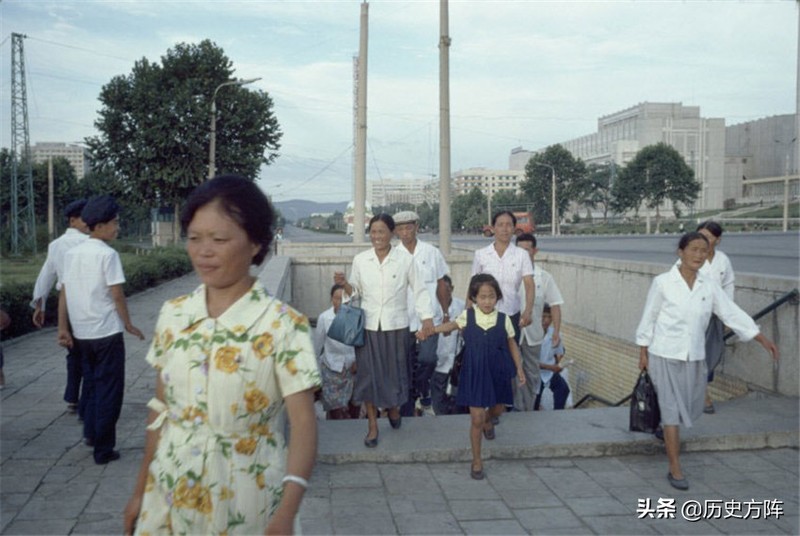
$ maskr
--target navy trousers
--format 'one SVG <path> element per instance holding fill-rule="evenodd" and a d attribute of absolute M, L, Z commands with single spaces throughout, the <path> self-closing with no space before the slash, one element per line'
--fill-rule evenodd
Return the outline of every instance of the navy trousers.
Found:
<path fill-rule="evenodd" d="M 86 402 L 85 397 L 81 396 L 82 368 L 82 358 L 75 345 L 73 348 L 68 350 L 66 357 L 67 379 L 64 394 L 64 401 L 70 404 L 78 404 L 78 413 L 82 419 L 84 415 Z"/>
<path fill-rule="evenodd" d="M 74 339 L 82 359 L 85 405 L 84 416 L 84 438 L 94 441 L 94 460 L 100 464 L 108 460 L 116 444 L 116 424 L 120 414 L 123 400 L 125 369 L 125 351 L 123 333 L 118 333 L 108 337 L 97 339 Z"/>

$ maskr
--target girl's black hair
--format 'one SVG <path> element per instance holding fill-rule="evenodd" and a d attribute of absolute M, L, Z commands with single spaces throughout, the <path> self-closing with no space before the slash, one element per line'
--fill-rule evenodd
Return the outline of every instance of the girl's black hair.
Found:
<path fill-rule="evenodd" d="M 695 240 L 700 239 L 704 241 L 708 244 L 708 239 L 702 234 L 696 231 L 690 232 L 684 234 L 681 238 L 678 245 L 678 250 L 683 250 L 687 247 L 690 242 Z"/>
<path fill-rule="evenodd" d="M 712 220 L 708 220 L 699 224 L 696 230 L 699 231 L 703 229 L 708 230 L 711 234 L 717 238 L 721 237 L 723 233 L 723 229 L 720 224 Z"/>
<path fill-rule="evenodd" d="M 370 231 L 374 222 L 380 221 L 384 222 L 390 231 L 390 232 L 394 232 L 395 226 L 394 220 L 391 215 L 385 213 L 381 213 L 372 217 L 369 222 L 368 229 Z"/>
<path fill-rule="evenodd" d="M 469 286 L 469 297 L 474 303 L 481 286 L 488 284 L 488 285 L 492 286 L 495 291 L 498 301 L 502 299 L 502 293 L 498 281 L 490 274 L 483 273 L 481 274 L 477 274 L 471 278 Z"/>
<path fill-rule="evenodd" d="M 232 174 L 218 176 L 196 187 L 189 196 L 181 214 L 180 220 L 182 231 L 185 235 L 197 210 L 214 201 L 218 201 L 223 211 L 245 231 L 250 241 L 261 246 L 251 260 L 251 264 L 258 265 L 262 263 L 269 251 L 273 238 L 274 211 L 267 197 L 255 183 L 241 176 Z"/>
<path fill-rule="evenodd" d="M 492 226 L 495 226 L 498 218 L 503 215 L 507 215 L 512 219 L 512 223 L 515 227 L 517 222 L 515 215 L 510 211 L 506 210 L 504 211 L 500 211 L 494 214 L 492 218 Z"/>

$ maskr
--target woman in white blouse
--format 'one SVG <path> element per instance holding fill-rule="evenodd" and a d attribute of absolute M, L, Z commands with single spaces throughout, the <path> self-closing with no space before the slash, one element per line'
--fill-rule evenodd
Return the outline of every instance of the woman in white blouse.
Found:
<path fill-rule="evenodd" d="M 368 229 L 373 248 L 354 256 L 349 282 L 341 271 L 334 274 L 334 282 L 343 286 L 347 295 L 360 297 L 365 314 L 365 345 L 356 349 L 357 372 L 353 396 L 353 401 L 365 403 L 368 419 L 368 433 L 364 440 L 366 447 L 377 447 L 379 434 L 377 420 L 378 408 L 387 409 L 391 428 L 398 429 L 402 425 L 399 407 L 407 401 L 409 390 L 407 351 L 409 317 L 407 309 L 407 289 L 411 288 L 415 296 L 416 311 L 422 321 L 420 336 L 425 338 L 433 335 L 432 304 L 422 277 L 418 277 L 416 265 L 412 256 L 402 248 L 392 247 L 391 240 L 395 225 L 394 220 L 387 214 L 378 214 L 370 220 Z"/>
<path fill-rule="evenodd" d="M 756 323 L 726 295 L 720 286 L 703 275 L 700 270 L 706 260 L 709 248 L 707 239 L 697 231 L 684 234 L 679 243 L 678 252 L 681 262 L 655 278 L 649 291 L 642 318 L 636 332 L 636 344 L 640 346 L 639 368 L 648 370 L 655 387 L 661 412 L 661 420 L 669 465 L 668 482 L 677 489 L 686 490 L 690 487 L 682 471 L 679 458 L 680 447 L 679 424 L 688 427 L 702 414 L 707 372 L 705 357 L 705 331 L 712 313 L 717 315 L 744 341 L 755 339 L 777 360 L 778 350 L 774 343 L 760 333 Z"/>
<path fill-rule="evenodd" d="M 705 236 L 709 243 L 709 251 L 707 259 L 700 271 L 704 275 L 718 282 L 729 298 L 734 300 L 734 283 L 735 277 L 731 262 L 726 254 L 717 248 L 721 241 L 723 230 L 719 223 L 710 220 L 702 223 L 698 226 L 697 231 Z M 724 353 L 724 324 L 717 316 L 712 314 L 706 332 L 706 361 L 708 369 L 707 382 L 711 383 L 714 378 L 714 369 L 721 360 Z M 711 414 L 715 413 L 715 408 L 706 388 L 704 413 Z"/>

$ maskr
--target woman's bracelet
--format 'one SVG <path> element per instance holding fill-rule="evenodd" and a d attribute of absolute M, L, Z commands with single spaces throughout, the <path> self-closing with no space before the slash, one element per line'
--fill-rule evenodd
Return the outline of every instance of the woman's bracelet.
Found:
<path fill-rule="evenodd" d="M 305 489 L 307 489 L 309 485 L 308 481 L 306 479 L 296 475 L 288 474 L 282 478 L 282 484 L 289 482 L 293 482 L 299 485 Z"/>

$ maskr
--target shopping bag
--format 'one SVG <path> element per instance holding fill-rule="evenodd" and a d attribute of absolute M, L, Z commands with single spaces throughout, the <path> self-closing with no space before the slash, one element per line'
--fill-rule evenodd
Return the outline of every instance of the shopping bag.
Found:
<path fill-rule="evenodd" d="M 629 430 L 648 433 L 654 433 L 660 422 L 660 412 L 657 398 L 654 386 L 650 377 L 645 369 L 641 373 L 633 391 L 630 406 L 630 411 Z"/>
<path fill-rule="evenodd" d="M 365 314 L 362 308 L 356 306 L 349 303 L 342 303 L 336 315 L 327 332 L 327 336 L 346 345 L 357 347 L 365 345 Z"/>

